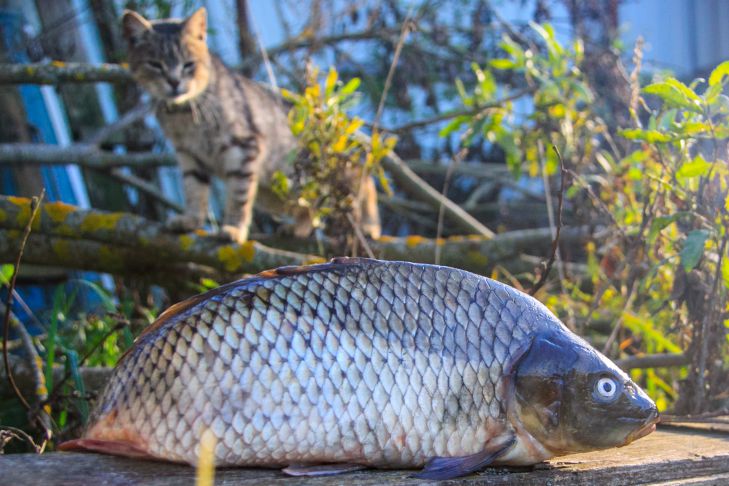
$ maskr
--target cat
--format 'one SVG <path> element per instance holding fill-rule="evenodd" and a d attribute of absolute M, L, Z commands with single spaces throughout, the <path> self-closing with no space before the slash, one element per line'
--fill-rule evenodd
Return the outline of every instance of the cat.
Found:
<path fill-rule="evenodd" d="M 290 130 L 286 108 L 281 98 L 265 87 L 233 71 L 207 49 L 207 16 L 205 8 L 201 8 L 185 19 L 163 19 L 150 21 L 134 11 L 126 10 L 122 18 L 123 34 L 129 48 L 128 60 L 132 76 L 157 102 L 156 116 L 165 134 L 174 146 L 181 171 L 186 202 L 184 214 L 175 216 L 167 222 L 169 228 L 178 231 L 188 231 L 202 227 L 206 218 L 211 176 L 221 177 L 225 184 L 226 193 L 221 233 L 240 243 L 248 239 L 254 201 L 267 212 L 274 214 L 284 211 L 283 201 L 271 192 L 271 178 L 276 171 L 291 172 L 286 159 L 297 151 L 297 142 Z M 370 237 L 380 237 L 380 228 L 376 189 L 369 177 L 363 188 L 362 204 L 359 208 L 363 231 Z M 308 236 L 313 228 L 308 214 L 296 212 L 292 215 L 295 221 L 294 234 L 298 237 Z"/>

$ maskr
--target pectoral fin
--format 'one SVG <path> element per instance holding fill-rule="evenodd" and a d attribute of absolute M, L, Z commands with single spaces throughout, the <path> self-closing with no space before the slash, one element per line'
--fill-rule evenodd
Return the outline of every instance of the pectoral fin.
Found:
<path fill-rule="evenodd" d="M 131 458 L 154 459 L 154 456 L 150 455 L 145 449 L 135 444 L 129 442 L 118 440 L 80 439 L 74 439 L 59 444 L 58 449 L 62 451 L 86 451 L 125 456 Z"/>
<path fill-rule="evenodd" d="M 283 469 L 282 472 L 291 476 L 325 476 L 341 474 L 366 469 L 365 466 L 357 464 L 342 463 L 340 464 L 330 464 L 305 466 L 291 465 Z"/>
<path fill-rule="evenodd" d="M 446 480 L 455 478 L 469 474 L 480 470 L 488 465 L 511 448 L 516 442 L 515 436 L 511 435 L 506 437 L 488 441 L 484 450 L 473 455 L 458 457 L 434 457 L 430 459 L 421 472 L 415 474 L 411 477 L 422 479 L 437 480 Z"/>

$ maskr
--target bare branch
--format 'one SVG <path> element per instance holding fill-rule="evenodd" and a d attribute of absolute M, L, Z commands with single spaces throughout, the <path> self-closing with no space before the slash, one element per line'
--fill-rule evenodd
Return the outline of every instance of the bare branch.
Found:
<path fill-rule="evenodd" d="M 552 147 L 558 156 L 560 163 L 561 180 L 558 198 L 557 219 L 556 227 L 550 255 L 549 259 L 544 267 L 538 280 L 529 291 L 529 295 L 533 295 L 543 286 L 547 279 L 557 256 L 559 245 L 561 229 L 562 228 L 563 202 L 565 190 L 565 185 L 566 173 L 563 160 L 557 148 L 553 145 Z"/>
<path fill-rule="evenodd" d="M 70 63 L 53 62 L 49 63 L 13 64 L 0 64 L 0 84 L 55 84 L 64 83 L 111 82 L 130 82 L 132 78 L 128 70 L 124 65 L 116 64 L 98 64 L 94 65 L 83 63 Z"/>
<path fill-rule="evenodd" d="M 17 144 L 0 144 L 0 166 L 5 165 L 17 166 L 24 165 L 61 165 L 74 164 L 92 169 L 107 169 L 119 167 L 138 167 L 173 166 L 177 164 L 174 154 L 170 153 L 143 152 L 120 154 L 100 150 L 92 145 L 77 144 L 65 147 L 49 144 L 15 143 Z"/>
<path fill-rule="evenodd" d="M 657 354 L 641 356 L 634 356 L 627 358 L 614 361 L 618 366 L 624 370 L 640 368 L 677 367 L 687 365 L 690 361 L 689 357 L 685 354 L 667 353 Z"/>
<path fill-rule="evenodd" d="M 420 120 L 405 124 L 389 129 L 381 129 L 384 131 L 395 133 L 402 133 L 452 119 L 461 116 L 466 116 L 470 117 L 478 115 L 490 109 L 499 108 L 505 104 L 533 92 L 534 88 L 529 88 L 521 90 L 501 99 L 492 102 L 467 109 L 455 110 L 444 113 Z"/>
<path fill-rule="evenodd" d="M 109 172 L 110 176 L 125 184 L 130 186 L 151 197 L 171 209 L 179 213 L 183 213 L 184 209 L 182 206 L 164 196 L 159 188 L 145 180 L 130 173 L 124 173 L 119 169 L 115 169 Z"/>
<path fill-rule="evenodd" d="M 446 216 L 456 223 L 464 230 L 487 238 L 493 237 L 495 233 L 477 220 L 452 201 L 446 198 L 421 178 L 400 159 L 396 154 L 391 152 L 388 156 L 384 157 L 381 162 L 383 168 L 388 171 L 399 187 L 412 196 L 430 204 L 435 208 L 439 208 L 442 203 Z M 358 134 L 368 145 L 371 141 L 366 135 Z"/>
<path fill-rule="evenodd" d="M 5 368 L 9 370 L 7 345 L 9 333 L 10 321 L 10 313 L 11 313 L 15 287 L 20 264 L 22 259 L 25 247 L 41 203 L 45 195 L 45 190 L 42 190 L 40 196 L 28 201 L 28 218 L 22 225 L 23 232 L 18 241 L 18 248 L 15 254 L 13 273 L 10 279 L 3 321 L 3 361 Z M 12 373 L 8 373 L 8 381 L 15 394 L 19 400 L 27 410 L 31 409 L 30 405 L 18 388 L 13 378 Z"/>

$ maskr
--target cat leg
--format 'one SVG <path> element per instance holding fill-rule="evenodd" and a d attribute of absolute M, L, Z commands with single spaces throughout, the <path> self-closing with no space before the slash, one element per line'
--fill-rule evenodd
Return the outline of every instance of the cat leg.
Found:
<path fill-rule="evenodd" d="M 361 227 L 364 234 L 370 238 L 377 239 L 381 237 L 381 227 L 379 211 L 377 202 L 378 200 L 376 186 L 373 177 L 368 177 L 363 181 L 363 185 L 360 203 L 361 219 Z"/>
<path fill-rule="evenodd" d="M 188 232 L 202 227 L 206 218 L 211 178 L 209 172 L 205 170 L 204 165 L 195 159 L 192 155 L 185 152 L 178 152 L 177 156 L 183 179 L 183 187 L 185 198 L 185 213 L 173 216 L 165 223 L 168 229 L 178 232 Z"/>
<path fill-rule="evenodd" d="M 222 231 L 234 241 L 241 243 L 247 241 L 253 213 L 253 207 L 257 192 L 259 173 L 263 157 L 261 146 L 256 136 L 252 136 L 235 140 L 233 145 L 224 152 L 223 157 L 225 170 L 224 177 L 226 192 L 226 199 Z"/>

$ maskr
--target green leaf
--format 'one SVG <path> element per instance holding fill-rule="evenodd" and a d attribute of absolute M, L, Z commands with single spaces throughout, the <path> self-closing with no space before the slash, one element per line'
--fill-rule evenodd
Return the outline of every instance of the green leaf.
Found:
<path fill-rule="evenodd" d="M 683 83 L 674 78 L 670 77 L 663 81 L 670 86 L 678 90 L 683 95 L 691 101 L 696 104 L 700 105 L 702 100 L 694 91 Z"/>
<path fill-rule="evenodd" d="M 683 267 L 686 272 L 691 271 L 699 262 L 703 254 L 705 244 L 709 234 L 707 230 L 693 230 L 687 236 L 680 254 L 680 260 Z"/>
<path fill-rule="evenodd" d="M 716 84 L 708 87 L 704 92 L 703 97 L 706 103 L 710 105 L 714 103 L 723 90 L 723 84 Z"/>
<path fill-rule="evenodd" d="M 700 134 L 705 134 L 711 132 L 711 127 L 707 123 L 701 122 L 689 121 L 679 126 L 680 133 L 681 135 L 694 136 Z"/>
<path fill-rule="evenodd" d="M 456 117 L 452 120 L 438 132 L 440 137 L 445 137 L 457 130 L 465 123 L 470 119 L 470 117 L 463 115 Z"/>
<path fill-rule="evenodd" d="M 657 130 L 650 129 L 646 130 L 636 128 L 634 129 L 619 130 L 619 134 L 625 138 L 631 140 L 642 140 L 651 143 L 664 142 L 669 142 L 673 139 L 670 135 Z"/>
<path fill-rule="evenodd" d="M 530 25 L 544 41 L 550 54 L 550 58 L 554 58 L 563 54 L 563 47 L 556 41 L 553 27 L 549 24 L 543 24 L 541 25 L 534 22 L 530 22 Z"/>
<path fill-rule="evenodd" d="M 484 71 L 474 62 L 471 67 L 478 81 L 477 92 L 483 100 L 491 98 L 496 91 L 497 86 L 493 75 L 488 71 Z"/>
<path fill-rule="evenodd" d="M 349 95 L 355 92 L 359 87 L 361 82 L 360 78 L 355 77 L 345 84 L 339 91 L 340 96 L 344 97 Z"/>
<path fill-rule="evenodd" d="M 710 87 L 711 86 L 717 85 L 723 82 L 724 78 L 729 74 L 729 61 L 724 61 L 717 66 L 712 72 L 709 77 L 708 83 Z"/>
<path fill-rule="evenodd" d="M 670 79 L 662 82 L 652 84 L 645 87 L 642 91 L 647 94 L 652 94 L 662 99 L 668 106 L 682 108 L 695 112 L 701 113 L 700 105 L 701 101 L 697 95 L 687 87 L 674 79 Z"/>
<path fill-rule="evenodd" d="M 9 285 L 11 279 L 13 274 L 14 269 L 14 265 L 10 264 L 4 264 L 0 266 L 0 284 L 5 285 Z"/>
<path fill-rule="evenodd" d="M 492 68 L 502 70 L 513 69 L 518 66 L 513 60 L 509 59 L 503 59 L 493 59 L 489 61 L 489 64 Z"/>
<path fill-rule="evenodd" d="M 520 44 L 516 42 L 507 35 L 504 35 L 501 44 L 500 42 L 500 47 L 514 58 L 517 60 L 521 59 L 524 55 L 524 50 Z"/>
<path fill-rule="evenodd" d="M 661 349 L 669 352 L 678 353 L 682 352 L 681 348 L 672 342 L 665 336 L 663 331 L 659 331 L 653 320 L 643 315 L 639 317 L 632 313 L 628 312 L 622 313 L 624 325 L 635 333 L 643 335 L 646 339 L 654 343 Z"/>
<path fill-rule="evenodd" d="M 657 217 L 652 221 L 648 236 L 648 240 L 652 243 L 660 232 L 662 230 L 678 219 L 681 216 L 686 213 L 676 213 L 671 215 L 665 216 L 661 216 Z"/>
<path fill-rule="evenodd" d="M 465 86 L 460 78 L 455 78 L 455 86 L 462 101 L 465 107 L 469 107 L 473 106 L 473 97 L 469 95 L 466 90 Z"/>
<path fill-rule="evenodd" d="M 200 281 L 200 284 L 207 290 L 213 289 L 219 287 L 220 285 L 219 283 L 212 279 L 203 277 Z"/>
<path fill-rule="evenodd" d="M 703 176 L 707 174 L 711 168 L 712 164 L 706 161 L 701 155 L 697 155 L 692 161 L 684 163 L 678 170 L 676 174 L 677 179 L 684 180 L 690 178 Z"/>

